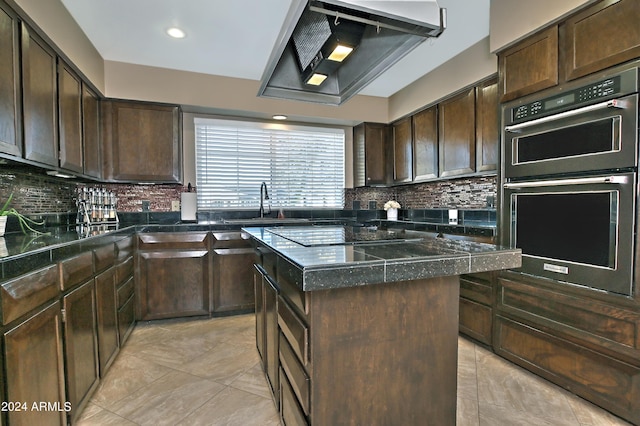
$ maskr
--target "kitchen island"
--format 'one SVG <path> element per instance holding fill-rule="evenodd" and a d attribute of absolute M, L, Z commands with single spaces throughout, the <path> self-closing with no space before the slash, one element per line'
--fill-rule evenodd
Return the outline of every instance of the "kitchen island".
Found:
<path fill-rule="evenodd" d="M 487 244 L 428 237 L 412 231 L 384 231 L 373 228 L 341 226 L 307 227 L 292 228 L 278 227 L 243 228 L 251 236 L 258 253 L 255 276 L 256 302 L 256 341 L 268 382 L 284 424 L 338 425 L 343 424 L 455 425 L 456 413 L 459 274 L 519 267 L 520 251 Z"/>

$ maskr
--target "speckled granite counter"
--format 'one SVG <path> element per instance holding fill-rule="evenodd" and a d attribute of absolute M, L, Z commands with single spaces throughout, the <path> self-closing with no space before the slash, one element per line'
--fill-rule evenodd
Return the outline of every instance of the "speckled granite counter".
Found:
<path fill-rule="evenodd" d="M 391 282 L 404 281 L 512 268 L 521 266 L 521 250 L 467 241 L 428 237 L 415 231 L 395 230 L 388 231 L 371 228 L 354 228 L 347 226 L 304 226 L 291 229 L 280 227 L 252 227 L 243 229 L 257 241 L 278 254 L 282 259 L 301 271 L 301 282 L 297 283 L 301 290 L 308 291 Z"/>

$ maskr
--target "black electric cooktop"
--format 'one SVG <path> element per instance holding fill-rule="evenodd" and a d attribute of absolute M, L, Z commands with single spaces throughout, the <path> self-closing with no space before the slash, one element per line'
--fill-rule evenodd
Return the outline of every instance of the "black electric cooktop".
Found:
<path fill-rule="evenodd" d="M 334 245 L 352 245 L 367 244 L 383 242 L 396 242 L 419 241 L 422 238 L 412 237 L 408 237 L 403 230 L 379 230 L 374 228 L 343 226 L 324 226 L 320 227 L 310 226 L 299 226 L 295 227 L 277 227 L 267 228 L 266 230 L 271 233 L 306 247 Z"/>

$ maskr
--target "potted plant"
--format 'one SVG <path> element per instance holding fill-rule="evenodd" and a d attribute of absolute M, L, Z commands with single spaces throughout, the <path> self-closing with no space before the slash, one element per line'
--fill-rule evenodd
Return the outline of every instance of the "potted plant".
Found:
<path fill-rule="evenodd" d="M 31 219 L 18 212 L 15 208 L 10 208 L 9 205 L 12 199 L 13 194 L 11 194 L 0 210 L 0 236 L 3 236 L 5 232 L 7 220 L 9 216 L 17 217 L 21 228 L 22 232 L 26 234 L 27 230 L 37 234 L 43 234 L 43 233 L 34 229 L 31 225 L 43 225 L 45 221 L 41 222 L 38 222 Z"/>
<path fill-rule="evenodd" d="M 387 219 L 390 220 L 397 220 L 398 210 L 401 206 L 397 201 L 391 200 L 384 204 L 384 209 L 387 213 Z"/>

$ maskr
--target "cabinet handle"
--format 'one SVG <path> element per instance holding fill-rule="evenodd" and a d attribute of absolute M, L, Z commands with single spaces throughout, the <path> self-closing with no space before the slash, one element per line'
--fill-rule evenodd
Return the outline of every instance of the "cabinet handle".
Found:
<path fill-rule="evenodd" d="M 515 133 L 520 131 L 525 128 L 574 116 L 589 112 L 607 108 L 626 108 L 626 102 L 616 99 L 615 99 L 599 103 L 549 116 L 514 125 L 509 126 L 505 126 L 504 130 L 507 132 Z"/>
<path fill-rule="evenodd" d="M 505 183 L 503 185 L 503 189 L 513 189 L 539 187 L 547 187 L 569 185 L 601 184 L 624 184 L 628 183 L 628 176 L 603 176 L 601 177 L 569 179 L 546 180 L 531 182 Z"/>

